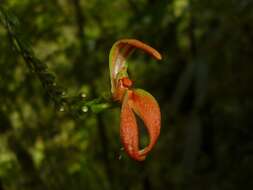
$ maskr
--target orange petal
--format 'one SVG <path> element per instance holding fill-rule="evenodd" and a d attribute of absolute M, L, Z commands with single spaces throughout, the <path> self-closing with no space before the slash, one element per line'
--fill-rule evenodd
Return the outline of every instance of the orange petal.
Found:
<path fill-rule="evenodd" d="M 149 93 L 141 89 L 137 89 L 133 91 L 132 98 L 130 104 L 132 104 L 132 108 L 137 115 L 142 119 L 148 131 L 149 136 L 150 140 L 149 141 L 149 145 L 140 151 L 140 155 L 142 156 L 146 156 L 148 152 L 152 149 L 156 142 L 158 138 L 160 133 L 161 119 L 160 109 L 158 104 L 154 97 Z"/>
<path fill-rule="evenodd" d="M 135 116 L 129 104 L 129 95 L 131 99 L 132 91 L 127 91 L 124 97 L 121 111 L 120 130 L 120 134 L 121 140 L 123 144 L 125 150 L 129 156 L 135 160 L 140 161 L 144 160 L 145 159 L 145 155 L 144 157 L 139 154 L 139 137 L 136 119 L 135 120 Z"/>
<path fill-rule="evenodd" d="M 160 109 L 158 104 L 152 95 L 147 92 L 143 90 L 138 89 L 133 91 L 127 91 L 124 98 L 122 106 L 121 115 L 121 127 L 120 129 L 121 139 L 125 149 L 129 156 L 134 159 L 140 161 L 144 160 L 149 151 L 152 149 L 155 144 L 160 133 L 160 126 L 161 120 Z M 150 140 L 149 145 L 143 149 L 139 151 L 139 137 L 136 119 L 135 118 L 134 112 L 142 119 L 144 123 L 147 128 Z"/>

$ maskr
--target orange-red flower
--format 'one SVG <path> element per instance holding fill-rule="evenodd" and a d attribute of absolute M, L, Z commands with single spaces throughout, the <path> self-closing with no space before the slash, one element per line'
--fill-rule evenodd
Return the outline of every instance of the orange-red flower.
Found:
<path fill-rule="evenodd" d="M 155 144 L 160 133 L 161 119 L 160 109 L 158 103 L 152 95 L 145 91 L 141 89 L 132 89 L 133 82 L 129 78 L 127 73 L 127 69 L 126 58 L 137 48 L 142 50 L 150 55 L 157 60 L 161 60 L 161 54 L 148 45 L 144 43 L 134 39 L 123 39 L 116 42 L 113 46 L 110 52 L 109 63 L 110 68 L 111 88 L 112 95 L 114 100 L 122 103 L 120 123 L 120 136 L 125 150 L 130 157 L 136 160 L 140 161 L 144 160 L 149 152 Z M 135 116 L 136 115 L 142 119 L 147 129 L 150 138 L 148 146 L 141 150 L 139 148 L 139 137 L 137 123 Z"/>

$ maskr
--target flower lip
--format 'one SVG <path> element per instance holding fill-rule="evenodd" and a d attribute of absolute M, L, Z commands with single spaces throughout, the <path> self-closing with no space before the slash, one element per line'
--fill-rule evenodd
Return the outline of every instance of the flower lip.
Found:
<path fill-rule="evenodd" d="M 133 85 L 132 79 L 131 81 L 128 77 L 124 77 L 120 80 L 122 80 L 122 83 L 124 87 L 129 88 Z"/>

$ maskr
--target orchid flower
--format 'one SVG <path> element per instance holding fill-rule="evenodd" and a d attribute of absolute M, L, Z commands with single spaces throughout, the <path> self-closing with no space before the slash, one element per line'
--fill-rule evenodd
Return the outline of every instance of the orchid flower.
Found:
<path fill-rule="evenodd" d="M 155 144 L 160 133 L 161 117 L 159 105 L 153 96 L 147 92 L 141 89 L 136 89 L 132 88 L 133 84 L 132 80 L 129 79 L 127 72 L 127 67 L 126 60 L 129 55 L 137 48 L 142 50 L 150 55 L 157 60 L 161 60 L 161 56 L 160 53 L 148 45 L 144 43 L 134 39 L 123 39 L 116 42 L 112 47 L 110 52 L 109 61 L 110 72 L 111 86 L 111 91 L 113 99 L 122 103 L 121 113 L 120 120 L 120 135 L 122 143 L 126 152 L 129 156 L 135 160 L 139 161 L 143 161 L 146 157 Z M 144 124 L 147 129 L 149 137 L 149 144 L 143 149 L 139 151 L 139 137 L 136 116 L 143 120 Z"/>

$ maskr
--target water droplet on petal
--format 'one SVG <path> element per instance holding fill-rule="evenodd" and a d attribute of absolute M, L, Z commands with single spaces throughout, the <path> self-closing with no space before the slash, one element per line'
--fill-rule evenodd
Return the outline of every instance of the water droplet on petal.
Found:
<path fill-rule="evenodd" d="M 83 106 L 81 110 L 83 111 L 81 112 L 88 112 L 88 107 L 87 106 Z"/>

